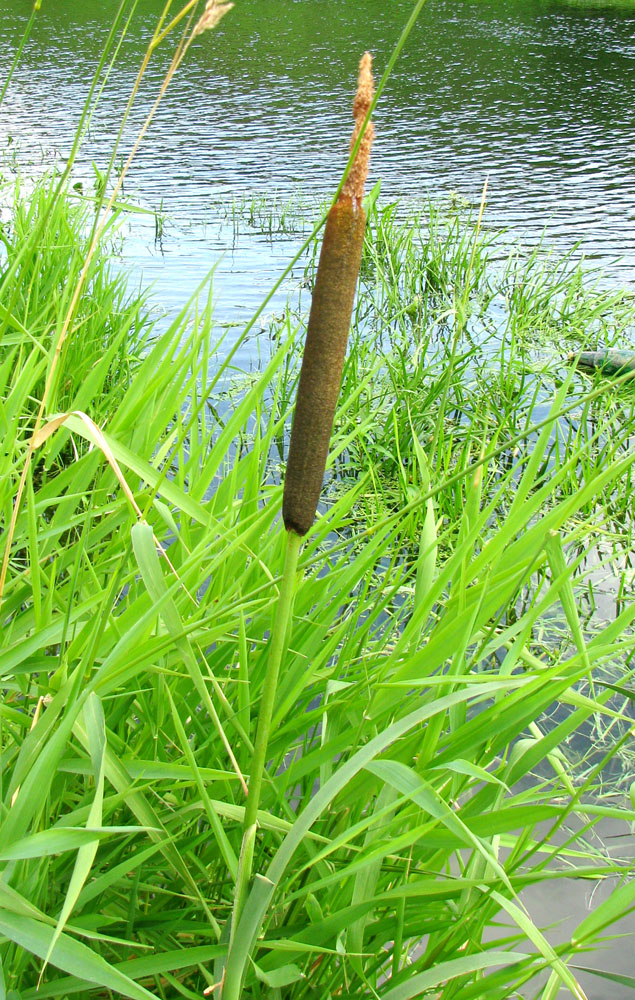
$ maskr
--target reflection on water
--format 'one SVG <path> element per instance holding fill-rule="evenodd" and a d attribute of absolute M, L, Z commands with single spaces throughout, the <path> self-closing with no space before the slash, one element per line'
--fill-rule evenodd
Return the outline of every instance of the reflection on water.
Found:
<path fill-rule="evenodd" d="M 544 0 L 482 0 L 457 4 L 445 0 L 430 0 L 411 36 L 376 113 L 377 133 L 370 181 L 381 178 L 383 197 L 419 200 L 455 191 L 475 205 L 489 175 L 488 223 L 532 241 L 542 234 L 565 249 L 580 240 L 585 253 L 619 282 L 628 281 L 635 261 L 635 14 L 620 7 L 591 8 Z M 157 285 L 160 299 L 169 306 L 182 299 L 227 248 L 227 232 L 209 225 L 211 199 L 241 197 L 256 192 L 289 192 L 299 187 L 322 194 L 331 191 L 345 160 L 357 59 L 364 48 L 371 48 L 380 74 L 412 6 L 411 0 L 358 0 L 241 0 L 216 31 L 200 37 L 169 90 L 130 179 L 129 192 L 154 209 L 162 206 L 169 220 L 161 254 L 154 246 L 153 225 L 134 227 L 126 252 Z M 68 151 L 83 100 L 116 7 L 116 1 L 59 0 L 43 6 L 6 101 L 0 129 L 32 150 Z M 83 153 L 87 178 L 91 159 L 104 168 L 139 61 L 163 0 L 142 0 L 90 128 Z M 243 311 L 257 303 L 291 249 L 244 238 L 220 265 L 221 309 Z M 8 66 L 32 5 L 31 0 L 0 0 L 0 65 Z M 156 92 L 170 54 L 166 46 L 147 75 L 128 132 L 128 143 Z"/>
<path fill-rule="evenodd" d="M 601 905 L 620 884 L 618 878 L 572 878 L 554 881 L 550 886 L 533 886 L 523 889 L 520 898 L 537 925 L 549 929 L 548 940 L 554 946 L 569 940 L 582 920 Z M 604 979 L 592 973 L 581 971 L 585 969 L 606 970 L 614 975 L 633 976 L 632 949 L 624 943 L 632 936 L 635 926 L 633 915 L 629 914 L 616 921 L 609 933 L 611 937 L 599 951 L 589 953 L 582 950 L 569 966 L 590 1000 L 631 1000 L 633 993 L 632 987 Z M 625 823 L 614 820 L 604 819 L 585 834 L 585 840 L 606 863 L 621 862 L 626 872 L 632 864 L 635 856 L 635 837 Z M 562 829 L 556 840 L 562 844 L 574 831 L 568 827 Z M 562 986 L 557 995 L 558 1000 L 571 996 L 569 989 Z M 576 859 L 570 859 L 572 877 L 575 871 Z M 510 923 L 509 918 L 503 915 L 502 924 Z M 536 992 L 535 988 L 527 994 L 533 997 Z M 549 975 L 545 972 L 543 983 L 547 981 Z"/>

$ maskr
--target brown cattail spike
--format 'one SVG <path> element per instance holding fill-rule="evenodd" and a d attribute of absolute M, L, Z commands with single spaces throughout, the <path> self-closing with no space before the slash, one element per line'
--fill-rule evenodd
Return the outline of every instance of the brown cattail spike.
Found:
<path fill-rule="evenodd" d="M 321 489 L 341 380 L 364 237 L 365 213 L 361 205 L 372 136 L 372 126 L 368 124 L 355 160 L 338 200 L 328 213 L 309 319 L 286 470 L 283 501 L 283 518 L 286 529 L 301 535 L 307 534 L 313 522 Z M 352 142 L 354 144 L 362 126 L 373 96 L 370 54 L 366 53 L 360 63 L 359 85 L 354 107 L 356 126 Z"/>

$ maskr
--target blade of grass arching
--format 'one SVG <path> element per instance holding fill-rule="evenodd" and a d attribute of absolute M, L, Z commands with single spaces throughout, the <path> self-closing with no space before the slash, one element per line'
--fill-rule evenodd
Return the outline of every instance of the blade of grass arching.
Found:
<path fill-rule="evenodd" d="M 537 948 L 565 986 L 569 989 L 576 1000 L 589 1000 L 576 979 L 543 935 L 523 910 L 519 906 L 503 897 L 497 890 L 491 890 L 491 896 L 501 906 L 521 929 Z"/>
<path fill-rule="evenodd" d="M 125 974 L 115 968 L 92 949 L 65 934 L 61 934 L 53 949 L 50 961 L 53 965 L 78 978 L 85 984 L 94 984 L 114 991 L 134 1000 L 156 1000 L 155 995 L 138 985 Z M 34 955 L 43 958 L 47 955 L 54 932 L 53 928 L 26 916 L 22 916 L 0 909 L 0 933 Z"/>
<path fill-rule="evenodd" d="M 107 432 L 101 431 L 103 438 L 118 464 L 128 468 L 153 488 L 159 481 L 163 481 L 161 486 L 160 493 L 163 499 L 176 507 L 189 517 L 205 527 L 221 530 L 222 525 L 212 517 L 202 503 L 197 501 L 165 477 L 164 473 L 154 468 L 148 461 L 114 438 Z M 69 414 L 64 425 L 87 440 L 92 441 L 89 432 L 83 421 L 74 414 Z"/>
<path fill-rule="evenodd" d="M 182 879 L 199 902 L 216 937 L 220 938 L 220 927 L 206 902 L 194 877 L 159 817 L 142 792 L 134 789 L 134 783 L 123 765 L 107 745 L 105 753 L 105 776 L 119 794 L 123 796 L 127 806 L 137 818 L 142 826 L 148 830 L 148 835 L 158 846 L 172 870 Z M 74 733 L 84 746 L 88 747 L 88 737 L 80 723 L 75 723 Z"/>
<path fill-rule="evenodd" d="M 184 632 L 181 618 L 175 603 L 168 595 L 168 589 L 160 566 L 152 529 L 145 522 L 139 522 L 132 527 L 132 545 L 144 582 L 153 601 L 162 601 L 161 616 L 168 630 L 174 637 L 175 645 L 180 651 L 192 681 L 202 700 L 224 746 L 227 754 L 246 794 L 247 786 L 234 754 L 229 740 L 211 698 L 194 652 L 187 636 Z M 235 717 L 229 721 L 236 725 Z"/>
<path fill-rule="evenodd" d="M 217 842 L 218 847 L 232 878 L 236 883 L 238 868 L 238 860 L 224 830 L 213 803 L 209 797 L 203 780 L 168 686 L 164 687 L 171 707 L 173 720 L 179 741 L 192 773 L 211 829 Z"/>
<path fill-rule="evenodd" d="M 612 982 L 629 987 L 631 990 L 635 990 L 635 977 L 631 977 L 624 974 L 619 974 L 605 970 L 601 970 L 585 966 L 580 966 L 574 965 L 573 967 L 578 971 L 588 973 L 594 975 L 607 981 Z"/>
<path fill-rule="evenodd" d="M 184 781 L 192 776 L 188 765 L 174 762 L 155 761 L 138 757 L 131 757 L 126 755 L 121 759 L 131 778 L 145 781 Z M 87 761 L 82 757 L 66 757 L 60 763 L 59 770 L 64 773 L 75 774 L 90 774 L 90 767 Z M 199 772 L 206 781 L 229 780 L 236 780 L 235 773 L 216 768 L 199 767 Z"/>
<path fill-rule="evenodd" d="M 89 745 L 89 751 L 92 763 L 95 791 L 87 822 L 87 827 L 101 826 L 104 784 L 105 722 L 101 702 L 95 694 L 90 694 L 83 705 L 83 718 Z M 99 841 L 95 840 L 80 847 L 61 911 L 40 972 L 39 984 L 57 943 L 77 901 L 78 896 L 88 877 L 97 851 Z"/>
<path fill-rule="evenodd" d="M 113 968 L 134 980 L 151 979 L 168 972 L 176 972 L 215 960 L 221 949 L 219 945 L 202 945 L 167 951 L 140 958 L 133 958 L 113 964 Z M 79 993 L 85 994 L 86 982 L 72 975 L 41 986 L 39 990 L 27 989 L 22 992 L 22 1000 L 43 1000 L 47 998 L 54 1000 Z"/>
<path fill-rule="evenodd" d="M 48 922 L 51 927 L 54 926 L 54 920 L 46 915 L 15 889 L 11 886 L 5 880 L 0 883 L 0 909 L 21 916 L 31 917 L 38 921 Z"/>
<path fill-rule="evenodd" d="M 478 955 L 468 956 L 441 963 L 433 969 L 415 975 L 409 974 L 405 981 L 389 989 L 381 995 L 382 1000 L 411 1000 L 446 982 L 470 973 L 479 972 L 485 969 L 527 960 L 530 956 L 523 952 L 503 951 L 490 951 Z"/>
<path fill-rule="evenodd" d="M 235 945 L 229 952 L 226 965 L 223 1000 L 238 1000 L 245 968 L 250 956 L 250 950 L 260 929 L 269 902 L 292 857 L 315 821 L 350 780 L 395 741 L 436 714 L 463 700 L 472 700 L 475 704 L 494 694 L 497 684 L 483 685 L 476 696 L 463 690 L 443 698 L 436 699 L 395 722 L 369 741 L 338 769 L 324 787 L 319 790 L 298 818 L 280 846 L 275 853 L 267 871 L 267 879 L 253 889 L 246 901 L 241 919 L 236 931 Z"/>
<path fill-rule="evenodd" d="M 30 36 L 36 17 L 41 5 L 41 0 L 37 0 L 34 4 L 28 21 L 22 34 L 19 44 L 7 73 L 0 95 L 0 108 L 1 108 L 14 73 L 20 61 L 24 47 Z"/>
<path fill-rule="evenodd" d="M 0 850 L 0 861 L 11 861 L 46 857 L 68 851 L 82 850 L 86 846 L 90 847 L 98 841 L 114 834 L 141 832 L 144 828 L 138 827 L 93 827 L 89 828 L 66 826 L 62 828 L 52 828 L 40 831 L 14 842 L 5 849 Z"/>

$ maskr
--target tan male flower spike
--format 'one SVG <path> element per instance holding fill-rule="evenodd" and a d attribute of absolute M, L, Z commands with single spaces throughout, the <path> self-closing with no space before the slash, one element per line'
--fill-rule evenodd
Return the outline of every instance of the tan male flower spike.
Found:
<path fill-rule="evenodd" d="M 357 153 L 339 197 L 340 200 L 349 197 L 360 206 L 363 196 L 365 183 L 368 172 L 370 152 L 374 134 L 374 127 L 372 122 L 368 121 L 361 140 Z M 372 73 L 372 55 L 367 51 L 360 60 L 359 69 L 358 87 L 353 106 L 353 115 L 356 123 L 351 139 L 350 146 L 351 152 L 354 147 L 364 123 L 372 102 L 374 91 L 374 83 Z"/>
<path fill-rule="evenodd" d="M 286 529 L 302 536 L 309 530 L 313 522 L 321 489 L 341 380 L 353 305 L 361 258 L 366 217 L 362 202 L 373 134 L 372 124 L 368 121 L 354 161 L 338 198 L 328 214 L 311 306 L 285 476 L 283 500 L 283 518 Z M 356 125 L 350 144 L 353 149 L 363 127 L 373 98 L 372 58 L 367 51 L 360 61 L 358 87 L 353 107 Z"/>

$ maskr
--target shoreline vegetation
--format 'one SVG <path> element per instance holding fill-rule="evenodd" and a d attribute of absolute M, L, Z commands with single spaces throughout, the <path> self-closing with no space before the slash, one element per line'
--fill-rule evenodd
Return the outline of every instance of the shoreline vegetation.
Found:
<path fill-rule="evenodd" d="M 120 218 L 109 175 L 93 201 L 74 192 L 69 172 L 15 185 L 0 230 L 0 538 L 7 565 L 1 588 L 0 992 L 12 1000 L 73 997 L 223 997 L 228 948 L 242 965 L 231 995 L 251 1000 L 381 996 L 382 1000 L 586 996 L 581 982 L 635 984 L 601 965 L 600 945 L 635 904 L 631 835 L 635 812 L 632 766 L 635 631 L 632 507 L 635 423 L 633 373 L 581 372 L 567 356 L 590 350 L 635 347 L 634 296 L 598 285 L 572 255 L 558 259 L 541 249 L 501 257 L 496 237 L 460 210 L 435 206 L 405 218 L 374 189 L 367 197 L 360 277 L 318 515 L 298 557 L 294 606 L 285 633 L 255 822 L 246 822 L 246 803 L 283 556 L 282 481 L 310 295 L 267 320 L 258 371 L 236 372 L 235 347 L 253 333 L 256 315 L 232 344 L 214 322 L 211 276 L 161 330 L 153 322 L 150 296 L 136 292 L 112 261 Z M 560 944 L 527 912 L 523 889 L 566 892 L 571 879 L 610 888 Z M 313 289 L 321 235 L 308 233 L 305 285 Z M 615 855 L 597 833 L 609 820 L 627 845 Z M 275 232 L 278 207 L 253 213 L 264 232 Z M 164 19 L 155 38 L 165 39 L 175 27 Z M 293 213 L 283 208 L 284 228 L 294 228 Z M 250 215 L 230 207 L 237 226 Z"/>

